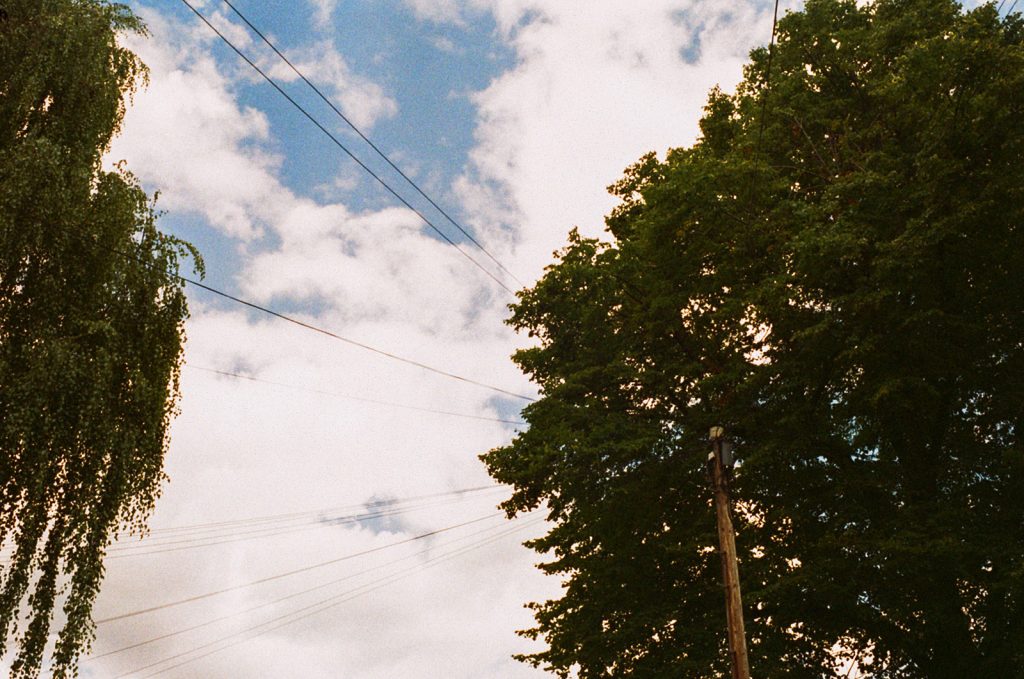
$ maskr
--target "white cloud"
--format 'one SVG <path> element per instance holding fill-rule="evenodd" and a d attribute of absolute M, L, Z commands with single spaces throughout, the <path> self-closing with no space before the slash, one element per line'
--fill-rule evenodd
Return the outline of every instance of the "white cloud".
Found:
<path fill-rule="evenodd" d="M 349 323 L 358 319 L 379 319 L 384 312 L 389 322 L 401 318 L 422 328 L 439 328 L 452 319 L 453 311 L 470 308 L 479 292 L 463 284 L 466 267 L 444 242 L 423 237 L 420 219 L 407 210 L 394 208 L 367 214 L 351 215 L 341 206 L 318 206 L 312 203 L 304 203 L 291 211 L 280 225 L 282 244 L 277 250 L 256 255 L 246 273 L 244 283 L 247 293 L 264 300 L 279 298 L 322 301 Z"/>
<path fill-rule="evenodd" d="M 751 46 L 768 41 L 771 25 L 770 4 L 729 4 L 668 0 L 626 4 L 612 0 L 586 3 L 497 0 L 489 6 L 518 58 L 517 64 L 473 97 L 479 111 L 475 145 L 468 170 L 459 186 L 464 201 L 476 211 L 476 224 L 485 231 L 511 227 L 516 231 L 516 266 L 536 277 L 574 224 L 589 236 L 603 232 L 603 217 L 615 204 L 604 188 L 620 177 L 623 169 L 645 153 L 693 143 L 698 130 L 697 123 L 709 89 L 718 84 L 728 91 L 740 77 L 742 65 Z M 495 188 L 509 198 L 495 210 L 489 208 Z"/>
<path fill-rule="evenodd" d="M 297 50 L 283 50 L 296 68 L 319 87 L 326 88 L 329 97 L 355 125 L 365 132 L 381 119 L 393 117 L 398 111 L 397 103 L 376 83 L 352 73 L 346 61 L 330 40 L 324 40 Z M 269 75 L 279 81 L 292 83 L 300 78 L 296 73 L 272 54 L 265 58 Z"/>
<path fill-rule="evenodd" d="M 161 190 L 163 208 L 195 213 L 244 247 L 237 280 L 245 297 L 297 309 L 296 317 L 399 355 L 527 394 L 531 388 L 507 359 L 512 336 L 501 323 L 502 299 L 452 250 L 429 235 L 408 210 L 353 211 L 342 203 L 321 203 L 295 194 L 282 183 L 272 130 L 263 114 L 239 105 L 231 81 L 206 52 L 207 38 L 150 12 L 147 16 L 155 38 L 132 44 L 152 69 L 152 85 L 138 95 L 109 159 L 122 159 L 151 187 Z M 213 305 L 192 289 L 186 363 L 306 387 L 306 392 L 222 377 L 189 367 L 184 370 L 181 415 L 174 423 L 167 469 L 171 479 L 151 524 L 156 527 L 304 510 L 385 496 L 401 497 L 488 483 L 476 455 L 509 439 L 508 424 L 403 410 L 315 392 L 338 392 L 373 400 L 426 405 L 488 418 L 500 415 L 493 393 L 430 373 L 273 319 Z M 182 668 L 182 676 L 526 677 L 538 673 L 509 659 L 532 646 L 512 633 L 531 623 L 522 602 L 552 595 L 558 586 L 531 568 L 537 557 L 518 545 L 530 532 L 479 549 L 323 613 Z M 493 511 L 499 495 L 410 514 L 392 535 L 348 527 L 112 561 L 96 610 L 100 617 L 242 582 L 406 537 Z M 236 611 L 302 588 L 289 581 L 101 627 L 96 650 L 102 652 Z M 228 634 L 315 600 L 307 597 L 85 665 L 85 676 L 109 677 Z M 343 81 L 370 94 L 351 115 L 366 126 L 381 113 L 368 80 L 355 85 L 342 59 L 300 54 L 301 65 L 319 80 Z M 382 556 L 331 571 L 335 578 L 384 560 Z"/>
<path fill-rule="evenodd" d="M 195 3 L 203 16 L 208 20 L 213 27 L 239 49 L 247 49 L 253 45 L 254 39 L 244 25 L 231 21 L 234 14 L 230 14 L 219 2 L 213 2 L 208 8 L 206 3 Z M 220 38 L 208 28 L 196 13 L 197 21 L 184 25 L 177 25 L 176 30 L 188 33 L 188 40 L 204 43 L 216 43 Z M 167 27 L 164 18 L 150 8 L 143 8 L 142 13 L 148 21 L 154 19 L 162 23 L 163 29 Z"/>
<path fill-rule="evenodd" d="M 440 51 L 450 54 L 457 54 L 460 50 L 452 40 L 445 36 L 436 36 L 431 39 L 431 44 Z"/>
<path fill-rule="evenodd" d="M 473 423 L 225 378 L 185 368 L 181 416 L 175 422 L 168 471 L 172 479 L 153 519 L 156 526 L 304 510 L 385 496 L 407 497 L 432 489 L 476 486 L 487 481 L 472 452 L 502 443 L 508 431 L 498 423 Z M 530 568 L 535 557 L 515 545 L 537 528 L 426 570 L 261 639 L 195 664 L 186 676 L 431 677 L 527 676 L 533 673 L 507 659 L 510 654 L 530 647 L 511 632 L 529 624 L 522 597 L 550 596 L 553 585 Z M 194 300 L 188 351 L 189 364 L 242 369 L 271 381 L 406 403 L 424 403 L 428 394 L 451 410 L 494 414 L 476 391 L 272 320 L 251 319 L 241 312 L 215 311 Z M 487 494 L 475 500 L 425 509 L 403 516 L 399 532 L 377 534 L 354 527 L 320 530 L 194 550 L 183 564 L 181 552 L 113 561 L 97 610 L 99 617 L 252 580 L 376 546 L 487 514 L 501 495 Z M 415 551 L 415 544 L 312 574 L 143 618 L 144 626 L 110 624 L 101 628 L 99 652 L 227 614 Z M 111 675 L 220 637 L 395 570 L 384 566 L 378 571 L 284 605 L 256 612 L 178 640 L 96 664 Z M 436 338 L 406 333 L 401 349 L 442 364 L 446 357 Z M 451 354 L 480 350 L 473 342 L 444 342 Z M 461 369 L 476 371 L 482 358 L 460 356 Z M 396 328 L 380 328 L 379 343 Z M 492 675 L 480 671 L 499 663 Z"/>
<path fill-rule="evenodd" d="M 464 23 L 463 16 L 467 3 L 456 0 L 406 0 L 406 4 L 410 7 L 419 19 L 439 23 L 450 23 L 460 25 Z"/>
<path fill-rule="evenodd" d="M 151 88 L 139 94 L 109 158 L 122 159 L 150 186 L 161 189 L 164 209 L 197 214 L 241 247 L 237 283 L 245 297 L 293 310 L 295 317 L 387 351 L 525 394 L 531 387 L 506 358 L 518 340 L 503 325 L 505 296 L 404 209 L 356 210 L 323 193 L 319 201 L 295 194 L 281 180 L 277 141 L 265 115 L 238 103 L 233 79 L 242 73 L 211 59 L 206 28 L 185 27 L 148 11 L 153 40 L 132 43 L 153 70 Z M 478 111 L 475 148 L 455 188 L 481 240 L 515 271 L 537 276 L 574 223 L 596 234 L 613 202 L 603 191 L 639 154 L 692 142 L 707 90 L 716 83 L 731 87 L 750 46 L 768 40 L 770 6 L 660 0 L 638 3 L 519 0 L 407 0 L 425 21 L 461 25 L 488 10 L 517 58 L 514 66 L 472 97 Z M 168 467 L 171 480 L 152 520 L 155 527 L 284 512 L 477 485 L 488 481 L 476 455 L 509 440 L 508 425 L 418 413 L 317 393 L 330 392 L 495 417 L 511 401 L 270 318 L 222 307 L 195 292 L 188 327 L 187 363 L 309 388 L 307 392 L 184 369 L 182 415 L 175 421 Z M 531 568 L 539 558 L 510 537 L 311 618 L 186 667 L 180 676 L 527 677 L 542 674 L 508 658 L 532 647 L 512 631 L 532 624 L 521 603 L 556 596 L 558 583 Z M 196 550 L 112 561 L 98 607 L 99 617 L 279 572 L 480 515 L 495 504 L 495 497 L 407 516 L 394 535 L 347 527 Z M 397 113 L 397 105 L 378 84 L 354 73 L 331 41 L 287 51 L 299 67 L 344 105 L 344 112 L 363 128 Z M 145 618 L 137 625 L 103 626 L 97 646 L 100 652 L 237 610 L 299 588 L 285 582 Z M 257 613 L 92 665 L 96 677 L 107 677 L 271 617 Z M 382 555 L 332 572 L 336 577 L 391 558 Z M 318 18 L 329 17 L 333 1 L 312 0 Z M 274 64 L 273 75 L 291 82 L 296 76 Z"/>
<path fill-rule="evenodd" d="M 318 28 L 325 29 L 329 27 L 332 15 L 337 6 L 337 0 L 309 0 L 314 10 L 314 20 Z"/>
<path fill-rule="evenodd" d="M 141 54 L 151 70 L 150 86 L 137 94 L 125 120 L 122 135 L 115 139 L 106 158 L 109 163 L 128 158 L 130 168 L 145 182 L 160 189 L 162 209 L 197 212 L 218 228 L 236 238 L 251 239 L 260 235 L 263 198 L 279 186 L 273 175 L 280 158 L 250 143 L 268 140 L 269 126 L 265 116 L 253 108 L 238 106 L 227 80 L 205 50 L 197 49 L 194 35 L 152 12 L 143 12 L 151 31 L 163 40 L 128 39 L 128 47 Z"/>

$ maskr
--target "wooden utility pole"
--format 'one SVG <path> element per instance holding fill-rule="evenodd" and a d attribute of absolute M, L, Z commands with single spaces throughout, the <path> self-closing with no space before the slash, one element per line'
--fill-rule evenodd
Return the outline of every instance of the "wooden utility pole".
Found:
<path fill-rule="evenodd" d="M 714 491 L 714 497 L 723 573 L 723 585 L 725 590 L 728 637 L 733 679 L 750 679 L 750 675 L 745 636 L 734 531 L 731 519 L 727 469 L 731 469 L 731 444 L 725 440 L 723 427 L 712 427 L 710 436 L 713 450 L 708 459 Z"/>

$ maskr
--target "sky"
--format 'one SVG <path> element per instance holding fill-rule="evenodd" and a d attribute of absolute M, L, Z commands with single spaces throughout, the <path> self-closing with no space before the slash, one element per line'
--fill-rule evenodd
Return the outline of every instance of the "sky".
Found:
<path fill-rule="evenodd" d="M 184 677 L 513 678 L 547 676 L 510 656 L 542 648 L 514 633 L 533 622 L 525 603 L 559 596 L 560 582 L 533 567 L 544 558 L 520 543 L 545 531 L 538 514 L 507 523 L 495 509 L 508 490 L 455 491 L 493 485 L 477 456 L 512 439 L 522 405 L 537 391 L 509 357 L 531 341 L 504 325 L 513 291 L 538 279 L 574 226 L 587 236 L 605 236 L 603 218 L 615 204 L 605 189 L 643 154 L 693 144 L 709 89 L 733 90 L 749 49 L 769 42 L 773 5 L 769 1 L 647 0 L 643 2 L 534 0 L 235 0 L 235 5 L 381 150 L 513 274 L 510 278 L 404 181 L 219 0 L 194 3 L 199 10 L 329 132 L 465 252 L 460 253 L 385 189 L 218 38 L 182 1 L 131 1 L 150 34 L 122 38 L 150 66 L 149 85 L 137 92 L 105 162 L 122 161 L 158 199 L 161 229 L 197 244 L 207 262 L 206 284 L 346 338 L 471 380 L 456 380 L 305 329 L 190 286 L 180 413 L 173 425 L 166 465 L 169 478 L 151 521 L 153 538 L 116 544 L 93 615 L 99 621 L 220 590 L 221 594 L 98 625 L 95 655 L 155 640 L 82 663 L 83 677 Z M 377 515 L 370 520 L 341 520 L 358 513 Z"/>

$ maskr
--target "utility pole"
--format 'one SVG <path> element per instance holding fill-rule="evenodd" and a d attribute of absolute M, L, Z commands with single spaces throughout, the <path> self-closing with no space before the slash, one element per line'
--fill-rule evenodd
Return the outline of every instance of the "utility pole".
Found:
<path fill-rule="evenodd" d="M 732 443 L 725 438 L 724 427 L 717 426 L 710 429 L 712 451 L 707 459 L 714 490 L 714 498 L 720 547 L 726 604 L 728 639 L 733 679 L 750 679 L 750 674 L 745 637 L 734 530 L 731 519 L 728 483 L 728 473 L 732 466 Z"/>

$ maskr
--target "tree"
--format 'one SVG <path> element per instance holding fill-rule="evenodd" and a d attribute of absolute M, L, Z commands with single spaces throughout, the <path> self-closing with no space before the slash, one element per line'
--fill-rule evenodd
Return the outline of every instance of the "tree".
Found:
<path fill-rule="evenodd" d="M 147 72 L 136 56 L 117 44 L 117 33 L 145 30 L 126 7 L 97 0 L 6 0 L 0 12 L 0 539 L 10 556 L 0 569 L 0 655 L 16 647 L 12 673 L 18 678 L 38 675 L 56 606 L 61 606 L 64 621 L 51 656 L 54 677 L 76 673 L 77 658 L 92 640 L 91 606 L 102 580 L 104 550 L 121 525 L 140 529 L 160 490 L 168 424 L 175 407 L 186 304 L 182 281 L 175 276 L 180 256 L 197 254 L 185 243 L 156 231 L 153 204 L 127 170 L 102 171 L 100 159 L 121 121 L 128 96 Z"/>
<path fill-rule="evenodd" d="M 1024 166 L 1024 24 L 1018 16 L 1001 20 L 991 4 L 966 12 L 949 0 L 808 0 L 804 9 L 780 19 L 769 82 L 766 49 L 755 49 L 735 95 L 711 92 L 694 146 L 640 159 L 611 190 L 622 202 L 607 219 L 611 243 L 570 235 L 569 243 L 536 286 L 521 293 L 509 323 L 539 340 L 514 359 L 541 386 L 542 398 L 523 411 L 530 426 L 507 445 L 481 456 L 494 479 L 515 486 L 504 508 L 510 516 L 546 503 L 553 529 L 529 545 L 550 557 L 540 568 L 564 579 L 562 598 L 531 604 L 538 624 L 520 634 L 547 642 L 544 650 L 520 658 L 564 677 L 716 677 L 728 674 L 724 614 L 710 490 L 703 470 L 708 426 L 723 424 L 736 436 L 735 517 L 752 672 L 759 676 L 816 677 L 832 675 L 841 660 L 856 659 L 863 675 L 878 677 L 1024 676 Z"/>

